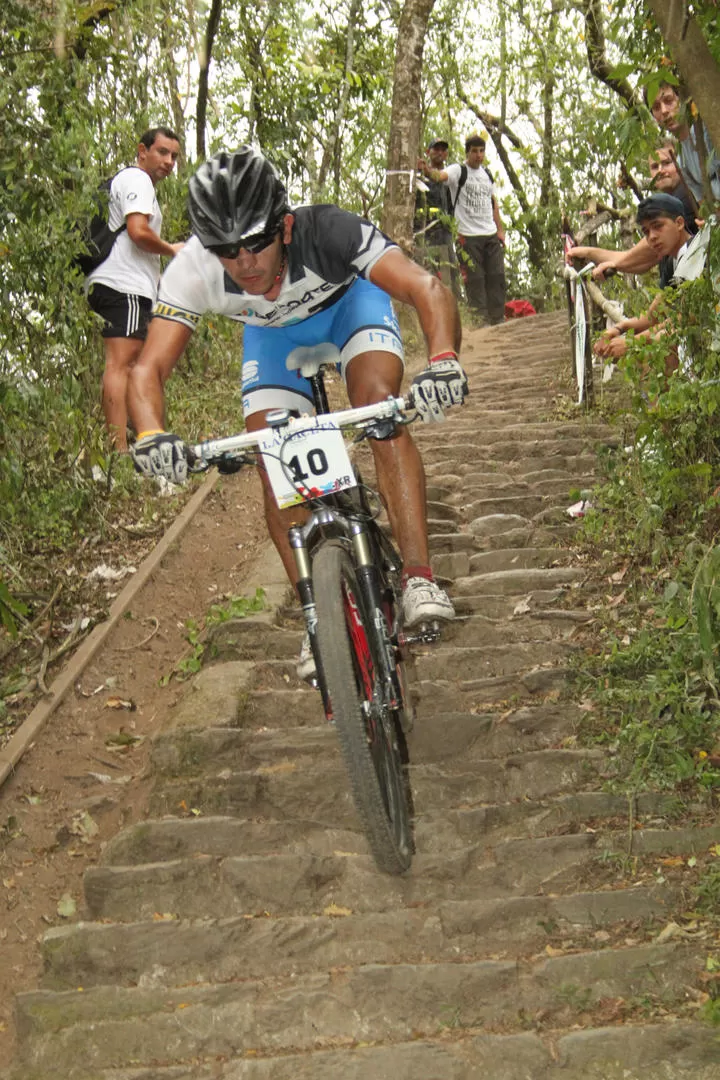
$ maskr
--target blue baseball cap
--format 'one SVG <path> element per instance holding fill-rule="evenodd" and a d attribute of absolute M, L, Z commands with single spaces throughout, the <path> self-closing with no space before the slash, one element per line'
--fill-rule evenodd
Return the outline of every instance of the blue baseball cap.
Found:
<path fill-rule="evenodd" d="M 685 217 L 685 208 L 680 199 L 665 193 L 656 193 L 640 202 L 637 209 L 636 218 L 638 223 L 647 220 L 651 220 L 660 216 L 674 219 L 678 217 Z"/>

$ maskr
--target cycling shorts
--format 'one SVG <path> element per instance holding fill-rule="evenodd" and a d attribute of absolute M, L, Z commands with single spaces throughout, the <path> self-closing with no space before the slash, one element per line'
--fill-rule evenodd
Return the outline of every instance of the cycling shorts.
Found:
<path fill-rule="evenodd" d="M 129 338 L 145 340 L 147 333 L 153 301 L 142 295 L 122 293 L 101 283 L 92 283 L 88 292 L 88 302 L 91 309 L 101 316 L 105 323 L 102 332 L 103 338 Z"/>
<path fill-rule="evenodd" d="M 337 366 L 344 379 L 347 366 L 357 354 L 372 351 L 383 351 L 393 354 L 403 361 L 403 349 L 399 327 L 389 295 L 363 278 L 358 278 L 334 305 L 302 321 L 281 327 L 260 327 L 247 324 L 244 329 L 242 378 L 243 408 L 245 416 L 272 408 L 286 408 L 302 413 L 312 413 L 312 392 L 310 383 L 296 371 L 288 371 L 286 365 L 287 356 L 297 347 L 332 343 L 340 351 L 340 362 Z"/>

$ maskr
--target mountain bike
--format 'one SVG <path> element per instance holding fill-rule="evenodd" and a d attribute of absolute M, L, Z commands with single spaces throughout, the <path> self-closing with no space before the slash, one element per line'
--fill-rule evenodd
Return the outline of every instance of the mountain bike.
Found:
<path fill-rule="evenodd" d="M 592 356 L 589 329 L 591 308 L 584 281 L 591 273 L 595 265 L 592 261 L 577 270 L 565 260 L 563 267 L 570 328 L 571 357 L 573 377 L 578 391 L 577 404 L 592 403 L 593 389 Z M 564 254 L 566 258 L 572 251 L 576 241 L 566 232 L 563 237 L 564 241 Z"/>
<path fill-rule="evenodd" d="M 412 397 L 391 398 L 373 405 L 330 413 L 321 370 L 332 347 L 295 349 L 287 363 L 311 381 L 317 415 L 294 417 L 284 408 L 267 413 L 267 429 L 205 442 L 190 448 L 191 466 L 196 472 L 215 464 L 222 471 L 232 471 L 261 457 L 280 508 L 304 504 L 310 512 L 304 524 L 291 525 L 288 534 L 298 573 L 297 587 L 317 673 L 315 680 L 327 719 L 334 724 L 356 804 L 376 865 L 385 872 L 399 875 L 409 868 L 414 850 L 406 733 L 412 728 L 413 714 L 406 674 L 407 646 L 435 641 L 441 633 L 437 621 L 406 632 L 402 626 L 401 557 L 379 524 L 380 498 L 364 485 L 352 465 L 342 432 L 353 429 L 357 439 L 390 437 L 399 425 L 415 419 Z"/>

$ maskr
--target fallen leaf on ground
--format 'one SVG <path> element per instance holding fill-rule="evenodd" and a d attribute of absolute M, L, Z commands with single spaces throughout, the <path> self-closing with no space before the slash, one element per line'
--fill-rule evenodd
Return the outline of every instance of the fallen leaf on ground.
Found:
<path fill-rule="evenodd" d="M 135 703 L 132 699 L 125 699 L 118 697 L 111 697 L 106 700 L 104 707 L 107 708 L 119 710 L 123 709 L 129 711 L 135 711 L 137 707 Z"/>
<path fill-rule="evenodd" d="M 69 918 L 76 914 L 77 906 L 75 901 L 69 893 L 65 893 L 58 902 L 56 912 L 63 918 Z"/>
<path fill-rule="evenodd" d="M 90 814 L 86 811 L 78 811 L 73 817 L 70 827 L 70 833 L 79 837 L 83 843 L 89 843 L 96 836 L 99 831 L 99 827 Z"/>
<path fill-rule="evenodd" d="M 337 917 L 344 917 L 352 915 L 352 910 L 348 908 L 339 906 L 333 903 L 332 903 L 323 909 L 323 914 L 328 916 Z"/>

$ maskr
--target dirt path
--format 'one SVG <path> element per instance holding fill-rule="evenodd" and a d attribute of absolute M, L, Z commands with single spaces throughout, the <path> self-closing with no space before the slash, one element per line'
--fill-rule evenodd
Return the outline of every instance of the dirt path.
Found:
<path fill-rule="evenodd" d="M 62 704 L 0 792 L 0 1062 L 11 1058 L 14 1043 L 13 994 L 36 985 L 43 966 L 38 941 L 48 927 L 64 923 L 57 904 L 68 896 L 81 912 L 84 869 L 96 863 L 106 842 L 123 826 L 143 818 L 150 789 L 147 772 L 150 740 L 188 688 L 172 679 L 165 687 L 159 682 L 188 650 L 186 621 L 203 619 L 211 602 L 252 590 L 247 573 L 264 550 L 265 539 L 259 490 L 251 471 L 223 480 L 137 600 Z M 133 702 L 133 712 L 107 707 L 115 699 Z M 123 736 L 139 740 L 123 748 Z"/>
<path fill-rule="evenodd" d="M 570 489 L 591 484 L 597 443 L 614 441 L 614 433 L 596 422 L 550 420 L 556 375 L 566 336 L 562 317 L 548 315 L 469 335 L 465 360 L 474 390 L 468 406 L 444 427 L 416 431 L 427 464 L 434 566 L 450 582 L 460 616 L 440 645 L 417 657 L 419 718 L 410 742 L 417 853 L 411 872 L 401 880 L 378 874 L 367 854 L 333 738 L 314 692 L 297 683 L 293 668 L 302 630 L 283 604 L 283 583 L 274 559 L 255 566 L 257 584 L 267 585 L 272 608 L 219 637 L 220 659 L 178 700 L 153 698 L 151 722 L 140 664 L 119 653 L 83 681 L 90 691 L 112 670 L 148 712 L 142 732 L 164 728 L 153 741 L 146 779 L 141 765 L 147 743 L 118 762 L 133 778 L 125 785 L 71 789 L 91 800 L 102 831 L 85 849 L 75 833 L 48 858 L 48 912 L 54 913 L 58 872 L 84 873 L 84 921 L 55 926 L 44 935 L 42 989 L 18 997 L 19 1051 L 15 1080 L 390 1080 L 710 1080 L 718 1075 L 720 1048 L 712 1030 L 695 1021 L 704 954 L 701 942 L 661 932 L 682 900 L 670 876 L 617 877 L 614 860 L 623 858 L 631 832 L 634 856 L 702 851 L 720 839 L 720 827 L 673 828 L 668 799 L 654 794 L 638 800 L 629 823 L 627 801 L 602 791 L 604 752 L 579 749 L 574 735 L 581 711 L 567 690 L 568 664 L 598 599 L 588 585 L 586 569 L 563 544 L 571 527 L 564 512 Z M 75 801 L 21 805 L 35 782 L 53 790 L 49 772 L 87 776 L 92 754 L 109 761 L 104 738 L 117 724 L 93 697 L 72 702 L 51 749 L 44 745 L 12 793 L 16 813 L 45 815 L 48 843 L 76 808 Z M 167 570 L 174 589 L 180 573 L 204 580 L 204 558 L 185 559 Z M 9 846 L 18 890 L 25 888 L 20 837 Z M 211 520 L 197 523 L 208 552 L 215 550 Z M 176 657 L 153 653 L 154 674 Z M 212 576 L 228 581 L 230 558 Z M 97 844 L 125 825 L 101 850 Z M 86 740 L 82 758 L 73 740 Z"/>

